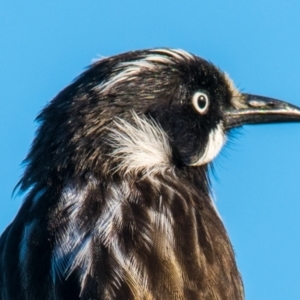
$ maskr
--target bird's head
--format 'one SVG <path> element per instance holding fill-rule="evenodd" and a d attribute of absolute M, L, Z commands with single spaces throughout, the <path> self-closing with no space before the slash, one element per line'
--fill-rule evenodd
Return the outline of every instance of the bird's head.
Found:
<path fill-rule="evenodd" d="M 229 77 L 212 64 L 205 60 L 181 50 L 167 49 L 153 49 L 125 53 L 96 61 L 90 68 L 54 98 L 38 117 L 41 124 L 31 150 L 27 158 L 28 167 L 21 182 L 22 190 L 42 179 L 50 184 L 52 179 L 67 178 L 75 174 L 80 175 L 98 172 L 107 173 L 119 171 L 126 172 L 148 170 L 159 170 L 173 166 L 189 166 L 194 167 L 207 165 L 215 158 L 226 141 L 226 135 L 232 128 L 247 124 L 284 121 L 300 121 L 300 111 L 297 107 L 277 100 L 241 93 L 237 90 Z"/>

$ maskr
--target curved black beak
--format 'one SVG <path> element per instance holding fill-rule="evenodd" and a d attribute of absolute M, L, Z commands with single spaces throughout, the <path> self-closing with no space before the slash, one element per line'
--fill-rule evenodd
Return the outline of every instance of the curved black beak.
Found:
<path fill-rule="evenodd" d="M 300 122 L 300 108 L 291 104 L 278 100 L 266 97 L 248 94 L 241 94 L 240 104 L 240 108 L 231 108 L 225 112 L 225 128 L 228 129 L 248 124 L 276 123 L 277 122 Z"/>

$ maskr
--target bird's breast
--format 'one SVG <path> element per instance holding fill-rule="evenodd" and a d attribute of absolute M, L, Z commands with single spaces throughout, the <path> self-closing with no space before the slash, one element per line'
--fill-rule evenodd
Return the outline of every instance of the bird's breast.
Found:
<path fill-rule="evenodd" d="M 81 296 L 91 292 L 94 277 L 98 280 L 95 295 L 109 295 L 108 299 L 120 299 L 124 297 L 131 299 L 202 299 L 211 293 L 213 285 L 217 283 L 221 299 L 240 299 L 225 297 L 233 293 L 222 291 L 222 286 L 235 285 L 240 294 L 241 282 L 232 282 L 231 272 L 237 272 L 232 249 L 226 233 L 207 194 L 196 186 L 191 185 L 187 188 L 186 183 L 172 173 L 168 174 L 143 177 L 134 180 L 129 177 L 108 182 L 102 182 L 94 178 L 80 188 L 70 184 L 65 187 L 52 220 L 57 220 L 56 224 L 52 224 L 55 228 L 55 244 L 52 259 L 53 281 L 60 285 L 59 277 L 68 278 L 73 274 L 78 274 Z"/>

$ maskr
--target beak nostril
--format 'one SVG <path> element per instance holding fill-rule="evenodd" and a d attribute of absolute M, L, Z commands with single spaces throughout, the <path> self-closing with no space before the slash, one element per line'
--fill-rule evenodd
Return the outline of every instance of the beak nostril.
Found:
<path fill-rule="evenodd" d="M 288 122 L 300 122 L 300 108 L 296 106 L 280 100 L 267 97 L 250 94 L 241 94 L 241 102 L 245 104 L 245 109 L 244 107 L 232 109 L 225 111 L 225 120 L 224 122 L 226 129 L 232 128 L 247 124 L 261 124 L 265 123 Z"/>
<path fill-rule="evenodd" d="M 255 100 L 250 100 L 248 103 L 250 106 L 258 108 L 256 107 L 263 107 L 270 104 L 271 103 L 267 103 L 263 101 Z"/>

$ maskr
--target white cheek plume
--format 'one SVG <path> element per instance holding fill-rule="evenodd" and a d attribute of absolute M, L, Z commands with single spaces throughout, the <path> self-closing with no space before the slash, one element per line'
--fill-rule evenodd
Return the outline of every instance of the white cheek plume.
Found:
<path fill-rule="evenodd" d="M 148 174 L 154 172 L 160 172 L 170 166 L 170 163 L 172 154 L 167 135 L 159 125 L 153 121 L 148 119 L 142 118 L 133 113 L 133 117 L 135 124 L 131 124 L 121 119 L 115 122 L 117 129 L 110 129 L 111 132 L 110 137 L 110 144 L 114 146 L 114 150 L 111 155 L 118 160 L 118 165 L 115 171 L 124 171 L 127 173 L 134 171 L 146 170 Z"/>
<path fill-rule="evenodd" d="M 218 154 L 225 143 L 226 141 L 226 136 L 224 132 L 223 123 L 219 123 L 217 126 L 209 135 L 208 141 L 204 151 L 201 155 L 196 162 L 192 163 L 191 166 L 198 166 L 206 164 L 213 160 Z"/>

